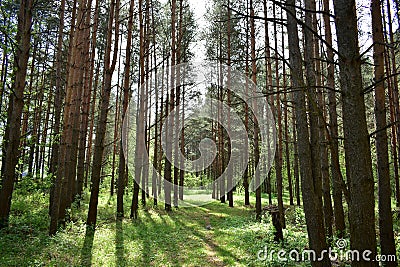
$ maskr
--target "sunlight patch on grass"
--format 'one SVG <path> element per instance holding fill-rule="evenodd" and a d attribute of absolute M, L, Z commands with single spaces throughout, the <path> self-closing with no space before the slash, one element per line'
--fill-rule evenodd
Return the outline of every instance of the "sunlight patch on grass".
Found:
<path fill-rule="evenodd" d="M 140 207 L 138 220 L 133 221 L 127 217 L 117 222 L 115 215 L 116 197 L 109 197 L 108 191 L 103 191 L 99 198 L 98 221 L 95 232 L 88 231 L 85 224 L 87 213 L 88 193 L 84 198 L 80 209 L 73 207 L 71 211 L 71 221 L 52 238 L 47 235 L 49 222 L 47 197 L 40 193 L 22 196 L 17 193 L 14 197 L 9 228 L 0 231 L 0 266 L 167 266 L 309 266 L 308 262 L 294 265 L 290 263 L 257 261 L 257 251 L 266 247 L 278 250 L 283 247 L 287 250 L 296 249 L 300 250 L 308 247 L 307 234 L 303 209 L 291 206 L 286 212 L 287 227 L 284 231 L 285 244 L 274 243 L 274 228 L 269 214 L 264 215 L 261 222 L 256 222 L 254 207 L 243 207 L 243 195 L 235 196 L 234 208 L 216 201 L 200 207 L 182 207 L 166 213 L 163 202 L 154 207 L 149 199 L 147 207 Z M 125 215 L 129 212 L 131 198 L 125 196 Z M 399 235 L 396 232 L 397 246 L 400 242 Z M 251 196 L 251 202 L 254 206 L 255 198 Z M 395 220 L 395 230 L 399 227 Z"/>

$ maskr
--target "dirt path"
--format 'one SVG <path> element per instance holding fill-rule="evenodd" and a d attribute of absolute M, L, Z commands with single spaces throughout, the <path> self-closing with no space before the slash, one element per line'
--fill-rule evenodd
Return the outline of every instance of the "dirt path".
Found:
<path fill-rule="evenodd" d="M 204 218 L 205 223 L 205 227 L 207 230 L 205 237 L 205 245 L 207 257 L 207 261 L 209 264 L 209 266 L 214 266 L 219 267 L 226 266 L 223 261 L 222 259 L 221 259 L 217 256 L 216 247 L 213 241 L 213 231 L 209 218 L 209 214 L 207 214 Z"/>

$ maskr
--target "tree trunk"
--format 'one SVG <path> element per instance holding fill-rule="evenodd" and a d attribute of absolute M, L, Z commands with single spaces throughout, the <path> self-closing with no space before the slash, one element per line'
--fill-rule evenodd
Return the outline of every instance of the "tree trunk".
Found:
<path fill-rule="evenodd" d="M 171 211 L 171 193 L 172 171 L 172 162 L 168 159 L 172 159 L 172 145 L 171 141 L 173 136 L 173 131 L 174 119 L 171 115 L 170 121 L 167 122 L 168 125 L 166 130 L 167 132 L 167 140 L 166 155 L 164 171 L 164 174 L 165 208 L 166 211 Z M 176 62 L 176 0 L 172 0 L 171 3 L 171 70 L 173 70 L 170 75 L 170 87 L 169 104 L 168 108 L 171 113 L 174 109 L 175 95 L 175 74 L 174 70 Z"/>
<path fill-rule="evenodd" d="M 289 144 L 290 142 L 289 138 L 289 133 L 288 112 L 288 108 L 287 89 L 285 85 L 284 101 L 285 103 L 284 115 L 285 135 L 285 153 L 286 167 L 288 179 L 289 202 L 290 205 L 294 205 L 293 188 L 291 172 L 290 153 Z"/>
<path fill-rule="evenodd" d="M 144 44 L 144 49 L 145 53 L 144 56 L 144 60 L 145 68 L 144 66 L 145 88 L 144 109 L 144 138 L 145 142 L 144 145 L 145 149 L 145 153 L 149 154 L 150 134 L 150 129 L 151 113 L 149 107 L 151 104 L 151 97 L 149 93 L 149 85 L 151 88 L 151 79 L 149 79 L 151 64 L 150 54 L 149 52 L 150 40 L 149 36 L 150 30 L 150 18 L 149 9 L 150 7 L 149 0 L 146 0 L 145 16 L 144 37 L 145 35 Z M 142 195 L 141 202 L 144 207 L 146 204 L 146 199 L 149 195 L 148 185 L 148 181 L 149 173 L 148 174 L 149 166 L 149 162 L 143 162 L 142 168 L 142 172 L 141 191 Z"/>
<path fill-rule="evenodd" d="M 322 80 L 323 78 L 323 74 L 321 68 L 322 61 L 320 59 L 320 43 L 316 39 L 314 46 L 315 56 L 316 85 L 317 109 L 317 115 L 319 115 L 318 134 L 320 154 L 319 154 L 321 166 L 321 182 L 323 202 L 323 212 L 325 225 L 326 235 L 330 241 L 332 239 L 333 231 L 332 225 L 333 223 L 333 214 L 332 201 L 330 191 L 329 163 L 327 147 L 327 140 L 326 115 L 325 100 Z M 317 20 L 314 16 L 313 25 L 314 32 L 318 32 L 317 26 Z"/>
<path fill-rule="evenodd" d="M 179 185 L 180 172 L 179 167 L 180 163 L 177 156 L 180 150 L 178 140 L 179 140 L 178 136 L 180 136 L 179 127 L 180 113 L 179 115 L 180 108 L 181 102 L 180 104 L 181 98 L 181 89 L 180 68 L 177 68 L 176 73 L 176 80 L 175 93 L 176 97 L 175 106 L 175 116 L 174 120 L 176 122 L 174 126 L 175 127 L 174 132 L 175 138 L 174 147 L 173 152 L 174 150 L 174 185 L 173 189 L 174 193 L 174 207 L 178 207 L 179 193 L 178 185 Z M 179 0 L 179 13 L 178 30 L 178 34 L 177 38 L 178 42 L 176 49 L 176 64 L 179 65 L 181 61 L 182 52 L 181 47 L 182 47 L 183 27 L 183 1 Z"/>
<path fill-rule="evenodd" d="M 84 89 L 84 93 L 83 98 L 81 120 L 80 131 L 79 150 L 78 154 L 77 177 L 77 191 L 76 193 L 80 200 L 83 189 L 85 173 L 86 145 L 88 133 L 89 119 L 90 112 L 93 83 L 94 68 L 95 58 L 95 52 L 97 40 L 98 18 L 98 14 L 99 0 L 96 0 L 94 11 L 94 18 L 92 35 L 91 42 L 91 51 L 87 58 L 88 62 L 86 62 L 87 66 L 86 68 L 87 78 Z M 86 16 L 87 33 L 85 34 L 90 35 L 89 27 L 90 23 L 90 16 Z M 95 106 L 95 100 L 91 105 Z M 86 164 L 90 164 L 87 161 Z M 89 37 L 84 38 L 88 39 Z"/>
<path fill-rule="evenodd" d="M 182 200 L 183 200 L 184 190 L 184 177 L 185 173 L 184 168 L 184 160 L 182 156 L 181 158 L 180 165 L 181 167 L 179 181 L 179 199 Z M 183 84 L 181 88 L 182 92 L 182 102 L 181 125 L 184 125 L 185 112 L 185 87 Z M 184 156 L 185 150 L 184 152 L 185 140 L 184 131 L 184 127 L 183 127 L 180 134 L 181 134 L 180 147 L 180 151 Z"/>
<path fill-rule="evenodd" d="M 28 123 L 30 119 L 30 110 L 32 105 L 35 111 L 36 105 L 37 104 L 31 105 L 32 99 L 34 95 L 33 91 L 38 89 L 33 87 L 33 83 L 35 75 L 35 70 L 37 61 L 37 52 L 40 48 L 38 46 L 38 42 L 37 38 L 34 38 L 34 41 L 32 55 L 32 61 L 30 67 L 30 74 L 28 90 L 28 95 L 26 101 L 26 110 L 23 115 L 22 135 L 26 134 L 28 127 Z M 35 135 L 36 137 L 36 130 L 35 132 L 36 125 L 34 125 L 29 143 L 27 138 L 24 138 L 23 143 L 22 141 L 22 146 L 30 149 L 22 149 L 22 156 L 23 161 L 19 169 L 24 170 L 25 153 L 28 152 L 28 168 L 27 166 L 28 171 L 27 176 L 32 177 L 33 170 L 34 144 L 33 146 L 34 140 Z M 35 94 L 35 101 L 37 98 L 37 94 Z M 36 75 L 40 75 L 37 71 Z M 5 165 L 3 160 L 4 167 Z"/>
<path fill-rule="evenodd" d="M 115 187 L 115 170 L 116 158 L 119 151 L 118 147 L 119 131 L 120 125 L 120 121 L 119 117 L 120 117 L 121 94 L 120 86 L 121 60 L 118 60 L 118 64 L 117 75 L 118 75 L 115 102 L 114 125 L 113 140 L 112 138 L 113 148 L 112 155 L 111 170 L 110 193 L 110 197 L 114 197 Z M 121 59 L 122 47 L 122 43 L 121 41 L 119 48 L 119 52 L 118 59 Z M 122 38 L 122 33 L 121 35 L 121 40 Z"/>
<path fill-rule="evenodd" d="M 62 104 L 64 96 L 63 91 L 63 86 L 61 76 L 62 76 L 63 56 L 62 58 L 63 44 L 64 18 L 65 14 L 65 0 L 62 0 L 60 6 L 60 23 L 58 31 L 57 48 L 56 63 L 56 89 L 54 103 L 54 123 L 53 127 L 54 131 L 53 133 L 54 141 L 52 145 L 51 156 L 51 160 L 49 170 L 52 175 L 52 183 L 50 191 L 50 195 L 49 214 L 51 218 L 49 233 L 51 235 L 55 234 L 57 230 L 59 207 L 61 184 L 60 177 L 57 173 L 58 169 L 58 160 L 59 156 L 60 140 L 59 133 L 60 135 L 61 118 Z"/>
<path fill-rule="evenodd" d="M 93 90 L 92 102 L 89 121 L 90 121 L 89 127 L 88 138 L 87 153 L 86 153 L 84 181 L 84 187 L 87 188 L 87 184 L 89 175 L 89 173 L 91 170 L 91 162 L 92 154 L 94 125 L 96 113 L 97 103 L 97 96 L 100 72 L 100 60 L 98 60 L 96 64 L 95 77 L 94 79 Z M 103 54 L 101 50 L 100 49 L 99 54 L 99 55 L 103 56 Z"/>
<path fill-rule="evenodd" d="M 247 163 L 243 176 L 244 198 L 244 204 L 246 205 L 250 205 L 250 201 L 249 182 L 249 166 Z M 249 133 L 249 110 L 248 103 L 244 103 L 245 128 L 247 133 Z M 249 77 L 249 50 L 248 45 L 246 45 L 245 52 L 246 57 L 245 60 L 245 73 L 246 77 Z M 248 140 L 248 138 L 244 140 L 245 144 L 244 148 L 246 152 L 250 154 L 249 138 Z M 245 87 L 245 95 L 248 95 L 249 84 L 249 80 L 250 79 L 246 78 Z M 248 44 L 249 42 L 249 31 L 246 31 L 246 42 L 244 43 Z M 246 18 L 246 28 L 250 27 L 249 26 L 249 18 Z M 246 2 L 246 14 L 248 14 L 248 0 Z"/>
<path fill-rule="evenodd" d="M 283 185 L 282 162 L 283 149 L 282 134 L 282 115 L 281 108 L 279 72 L 279 66 L 278 55 L 276 51 L 278 50 L 278 42 L 277 27 L 275 22 L 273 28 L 275 44 L 275 72 L 276 92 L 276 97 L 275 114 L 277 122 L 278 133 L 276 145 L 275 158 L 275 165 L 276 183 L 277 197 L 279 214 L 279 218 L 282 228 L 286 229 L 284 213 L 283 194 Z M 277 18 L 276 11 L 276 6 L 274 3 L 273 8 L 273 16 Z"/>
<path fill-rule="evenodd" d="M 322 250 L 327 249 L 323 224 L 322 210 L 322 206 L 318 196 L 315 191 L 316 184 L 314 183 L 313 164 L 312 152 L 309 140 L 309 134 L 305 95 L 305 85 L 303 79 L 302 60 L 299 45 L 298 30 L 296 20 L 295 0 L 287 0 L 287 19 L 288 23 L 287 28 L 289 37 L 289 58 L 291 66 L 292 83 L 297 90 L 294 94 L 296 117 L 297 134 L 298 140 L 297 142 L 302 182 L 301 181 L 302 189 L 303 203 L 307 226 L 310 248 L 314 250 L 317 255 L 321 255 Z M 327 255 L 325 255 L 321 261 L 312 261 L 312 266 L 319 266 L 323 267 L 332 265 Z"/>
<path fill-rule="evenodd" d="M 125 119 L 128 105 L 129 101 L 130 77 L 130 66 L 131 61 L 132 51 L 131 47 L 132 43 L 133 22 L 134 16 L 134 0 L 131 0 L 130 2 L 128 23 L 126 48 L 125 65 L 124 72 L 123 91 L 122 116 L 121 133 L 123 133 L 123 123 Z M 117 217 L 124 217 L 124 213 L 123 198 L 125 186 L 124 182 L 126 167 L 126 160 L 123 151 L 124 146 L 126 146 L 121 137 L 120 147 L 119 160 L 118 178 L 117 183 Z"/>
<path fill-rule="evenodd" d="M 21 117 L 24 104 L 23 97 L 29 56 L 31 32 L 32 18 L 33 0 L 21 0 L 18 16 L 18 25 L 16 39 L 16 49 L 14 63 L 15 65 L 13 77 L 14 77 L 14 82 L 12 86 L 13 90 L 13 94 L 11 94 L 9 103 L 11 113 L 7 121 L 6 131 L 9 138 L 5 140 L 5 160 L 4 172 L 2 175 L 0 197 L 0 229 L 8 226 L 8 222 L 11 204 L 12 195 L 14 187 L 14 181 L 16 176 L 15 169 L 18 162 L 21 127 Z"/>
<path fill-rule="evenodd" d="M 231 82 L 231 45 L 231 19 L 230 0 L 228 0 L 227 3 L 227 63 L 228 67 L 227 78 L 227 104 L 230 108 L 231 104 Z M 227 196 L 229 204 L 229 207 L 233 207 L 234 203 L 233 196 L 233 171 L 230 167 L 227 171 L 227 183 L 228 191 Z M 228 132 L 232 131 L 231 130 L 231 117 L 230 110 L 229 108 L 227 114 Z M 228 153 L 227 157 L 229 161 L 231 157 L 231 144 L 228 140 L 228 150 L 227 148 Z"/>
<path fill-rule="evenodd" d="M 257 84 L 256 73 L 257 75 L 256 60 L 256 49 L 255 28 L 254 13 L 253 2 L 254 1 L 250 0 L 250 39 L 251 43 L 250 47 L 251 47 L 251 63 L 252 68 L 251 79 L 255 85 L 252 86 L 253 90 L 255 90 L 254 86 Z M 254 128 L 254 165 L 256 169 L 260 159 L 259 136 L 259 128 L 256 117 L 257 111 L 258 111 L 257 102 L 254 95 L 252 95 L 253 99 L 253 104 L 254 112 L 253 116 Z M 261 191 L 260 178 L 260 174 L 257 170 L 254 174 L 253 180 L 255 178 L 256 192 L 256 216 L 257 220 L 261 220 L 261 213 L 262 209 L 261 202 Z"/>
<path fill-rule="evenodd" d="M 321 166 L 322 184 L 323 202 L 324 220 L 325 224 L 326 234 L 329 240 L 331 240 L 333 236 L 333 212 L 331 194 L 331 187 L 329 173 L 329 162 L 327 146 L 327 140 L 325 131 L 328 130 L 324 127 L 324 123 L 320 123 L 319 127 L 320 141 L 320 150 Z M 322 90 L 318 90 L 318 96 L 319 108 L 322 112 L 322 119 L 326 122 L 326 116 L 325 101 Z M 320 84 L 316 86 L 323 86 Z"/>
<path fill-rule="evenodd" d="M 221 124 L 217 124 L 218 148 L 219 153 L 218 154 L 218 176 L 220 180 L 219 184 L 220 188 L 220 199 L 221 203 L 226 203 L 226 187 L 225 189 L 226 182 L 225 177 L 221 177 L 224 171 L 224 163 L 225 165 L 224 156 L 224 135 L 223 128 Z M 223 121 L 223 117 L 224 115 L 222 111 L 223 95 L 223 76 L 222 65 L 223 61 L 222 44 L 222 33 L 223 32 L 219 31 L 219 62 L 218 82 L 217 93 L 218 98 L 217 108 L 217 112 L 219 121 Z"/>
<path fill-rule="evenodd" d="M 298 206 L 302 205 L 301 204 L 300 193 L 301 195 L 300 188 L 300 184 L 299 163 L 298 152 L 297 133 L 297 129 L 296 122 L 295 111 L 293 111 L 293 117 L 292 115 L 293 125 L 292 127 L 293 131 L 293 138 L 294 156 L 294 160 L 293 158 L 294 164 L 293 163 L 294 172 L 295 186 L 296 204 Z"/>
<path fill-rule="evenodd" d="M 55 192 L 59 201 L 59 210 L 54 212 L 52 216 L 52 221 L 58 221 L 63 227 L 65 224 L 68 206 L 69 208 L 73 200 L 73 192 L 76 185 L 76 180 L 77 149 L 79 137 L 79 119 L 81 96 L 81 87 L 83 83 L 83 74 L 81 70 L 83 62 L 84 46 L 84 34 L 85 28 L 84 24 L 87 5 L 87 0 L 80 0 L 78 5 L 74 2 L 70 34 L 70 42 L 68 60 L 68 67 L 65 102 L 64 109 L 64 119 L 58 158 L 58 168 L 55 188 L 59 188 Z M 52 225 L 57 223 L 51 221 L 51 228 L 54 229 Z"/>
<path fill-rule="evenodd" d="M 388 144 L 386 128 L 385 86 L 383 80 L 385 75 L 384 64 L 384 42 L 381 7 L 381 1 L 377 0 L 371 0 L 372 27 L 372 34 L 374 45 L 373 57 L 374 61 L 374 73 L 375 81 L 381 81 L 376 84 L 375 91 L 375 108 L 376 134 L 377 172 L 378 170 L 378 196 L 379 224 L 379 231 L 381 251 L 381 255 L 396 255 L 396 251 L 393 228 L 393 219 L 391 209 L 391 193 L 389 163 L 388 148 Z M 387 261 L 382 263 L 385 266 L 397 266 L 397 262 L 393 261 Z"/>
<path fill-rule="evenodd" d="M 327 80 L 326 87 L 328 88 L 329 110 L 329 121 L 331 140 L 330 139 L 331 161 L 332 189 L 334 210 L 334 217 L 336 233 L 341 239 L 345 231 L 345 225 L 343 205 L 343 197 L 341 185 L 342 181 L 342 176 L 339 169 L 335 166 L 340 166 L 338 154 L 339 154 L 338 139 L 338 128 L 336 104 L 335 81 L 335 77 L 334 54 L 331 48 L 327 48 Z M 332 47 L 332 37 L 330 19 L 329 15 L 324 15 L 325 38 L 328 45 Z M 324 0 L 323 5 L 324 12 L 329 12 L 329 0 Z"/>
<path fill-rule="evenodd" d="M 267 94 L 269 93 L 270 94 L 269 101 L 273 108 L 274 104 L 273 90 L 272 71 L 271 63 L 270 42 L 268 22 L 269 21 L 265 21 L 264 31 L 265 37 L 265 57 L 266 81 L 266 86 Z M 267 175 L 266 184 L 266 190 L 268 194 L 269 198 L 269 204 L 272 205 L 271 174 L 271 170 L 269 170 Z M 268 0 L 264 0 L 263 2 L 264 16 L 266 17 L 268 16 L 267 1 Z M 270 164 L 271 160 L 271 154 L 272 154 L 269 147 L 268 148 L 268 164 Z M 269 134 L 268 135 L 268 139 L 269 137 L 270 138 Z M 267 96 L 267 100 L 268 102 L 268 98 Z M 268 140 L 269 143 L 269 139 Z"/>
<path fill-rule="evenodd" d="M 392 114 L 391 119 L 392 122 L 396 121 L 399 122 L 400 120 L 400 112 L 398 86 L 398 75 L 394 75 L 397 71 L 398 68 L 396 64 L 396 48 L 394 38 L 391 13 L 391 8 L 390 1 L 388 0 L 386 1 L 387 9 L 387 13 L 386 17 L 388 18 L 388 32 L 389 34 L 390 46 L 391 72 L 394 76 L 391 80 L 391 86 L 389 94 L 389 98 L 391 98 L 390 104 L 392 108 L 391 113 Z M 396 153 L 396 143 L 400 145 L 400 122 L 392 126 L 393 152 L 391 153 L 396 154 L 394 157 L 395 187 L 396 206 L 400 209 L 400 184 L 399 180 L 398 167 L 400 164 L 400 148 L 397 148 L 397 155 Z M 399 12 L 398 0 L 396 3 L 397 12 Z M 387 72 L 390 73 L 390 66 Z M 386 24 L 385 22 L 384 28 Z"/>
<path fill-rule="evenodd" d="M 117 58 L 119 37 L 119 18 L 120 0 L 116 0 L 111 2 L 108 26 L 107 41 L 106 46 L 104 67 L 105 65 L 104 76 L 104 81 L 100 109 L 100 114 L 98 120 L 96 131 L 95 145 L 93 159 L 93 165 L 91 177 L 91 181 L 92 183 L 88 215 L 87 220 L 87 225 L 94 227 L 96 224 L 98 199 L 100 179 L 104 147 L 104 142 L 107 125 L 107 116 L 109 108 L 109 102 L 110 98 L 112 77 L 115 67 Z M 113 24 L 115 19 L 115 37 L 113 50 L 111 49 L 112 43 Z M 111 51 L 113 51 L 113 57 L 111 62 Z"/>
<path fill-rule="evenodd" d="M 144 109 L 145 88 L 144 84 L 145 80 L 145 73 L 144 40 L 143 10 L 143 1 L 139 0 L 139 36 L 140 50 L 139 54 L 140 74 L 140 81 L 138 93 L 138 102 L 139 106 L 138 111 L 138 117 L 136 123 L 137 130 L 136 131 L 135 165 L 134 186 L 133 195 L 130 216 L 133 220 L 138 218 L 138 211 L 140 183 L 143 164 L 143 150 L 145 139 L 144 126 L 145 128 L 144 114 L 145 110 Z"/>
<path fill-rule="evenodd" d="M 372 166 L 369 139 L 366 120 L 364 97 L 362 90 L 361 59 L 359 52 L 357 21 L 355 1 L 339 0 L 334 1 L 334 7 L 336 18 L 336 28 L 338 43 L 340 75 L 342 92 L 344 141 L 346 165 L 346 173 L 349 186 L 350 201 L 349 202 L 349 216 L 351 249 L 360 251 L 371 250 L 371 258 L 376 257 L 376 239 L 374 206 L 375 202 L 374 197 L 374 181 L 372 173 Z M 352 262 L 352 267 L 365 266 L 378 266 L 377 262 L 366 262 L 361 260 Z"/>

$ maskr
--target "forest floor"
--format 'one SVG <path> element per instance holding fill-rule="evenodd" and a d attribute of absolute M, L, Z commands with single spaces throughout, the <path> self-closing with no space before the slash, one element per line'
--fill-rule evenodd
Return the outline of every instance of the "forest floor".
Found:
<path fill-rule="evenodd" d="M 278 251 L 283 248 L 288 252 L 292 249 L 303 250 L 308 244 L 303 210 L 299 207 L 289 206 L 286 212 L 287 227 L 284 231 L 285 241 L 284 245 L 273 242 L 274 232 L 270 217 L 267 213 L 260 222 L 256 222 L 254 208 L 243 206 L 243 195 L 235 195 L 235 207 L 231 208 L 216 201 L 201 207 L 178 208 L 167 214 L 161 205 L 156 207 L 142 207 L 139 211 L 139 219 L 135 221 L 126 218 L 121 221 L 115 219 L 116 199 L 103 192 L 99 201 L 98 218 L 97 226 L 95 231 L 86 228 L 84 223 L 86 218 L 88 195 L 78 211 L 71 211 L 71 222 L 53 237 L 47 235 L 49 222 L 48 211 L 48 196 L 41 193 L 21 194 L 17 191 L 13 198 L 12 212 L 9 229 L 0 230 L 0 266 L 199 266 L 310 266 L 309 262 L 298 263 L 278 261 L 276 255 L 271 259 L 265 256 L 273 250 Z M 125 209 L 129 209 L 130 198 L 126 196 Z M 254 203 L 253 196 L 250 203 Z"/>

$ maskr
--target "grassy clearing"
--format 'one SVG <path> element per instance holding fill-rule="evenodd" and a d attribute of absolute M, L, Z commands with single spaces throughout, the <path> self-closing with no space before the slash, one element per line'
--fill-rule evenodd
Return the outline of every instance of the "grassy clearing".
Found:
<path fill-rule="evenodd" d="M 86 200 L 80 210 L 71 212 L 72 221 L 54 237 L 48 237 L 47 230 L 49 222 L 47 205 L 48 199 L 43 194 L 35 193 L 22 197 L 17 191 L 14 197 L 9 229 L 0 231 L 0 266 L 196 266 L 310 266 L 310 263 L 278 262 L 277 259 L 261 261 L 256 259 L 258 252 L 266 247 L 268 251 L 281 249 L 282 245 L 273 242 L 273 228 L 270 222 L 270 218 L 267 214 L 261 223 L 255 222 L 253 207 L 243 207 L 242 196 L 236 196 L 235 207 L 230 209 L 226 204 L 215 202 L 201 207 L 180 208 L 170 213 L 166 213 L 162 206 L 140 209 L 138 221 L 125 220 L 115 221 L 116 200 L 103 193 L 99 203 L 98 223 L 95 232 L 86 229 L 84 222 L 88 206 Z M 284 230 L 285 240 L 284 249 L 288 251 L 292 249 L 302 250 L 307 247 L 307 238 L 304 215 L 300 208 L 290 207 L 286 215 L 288 228 Z M 125 208 L 129 207 L 130 199 L 126 199 Z M 211 229 L 207 229 L 207 225 L 211 225 Z"/>

